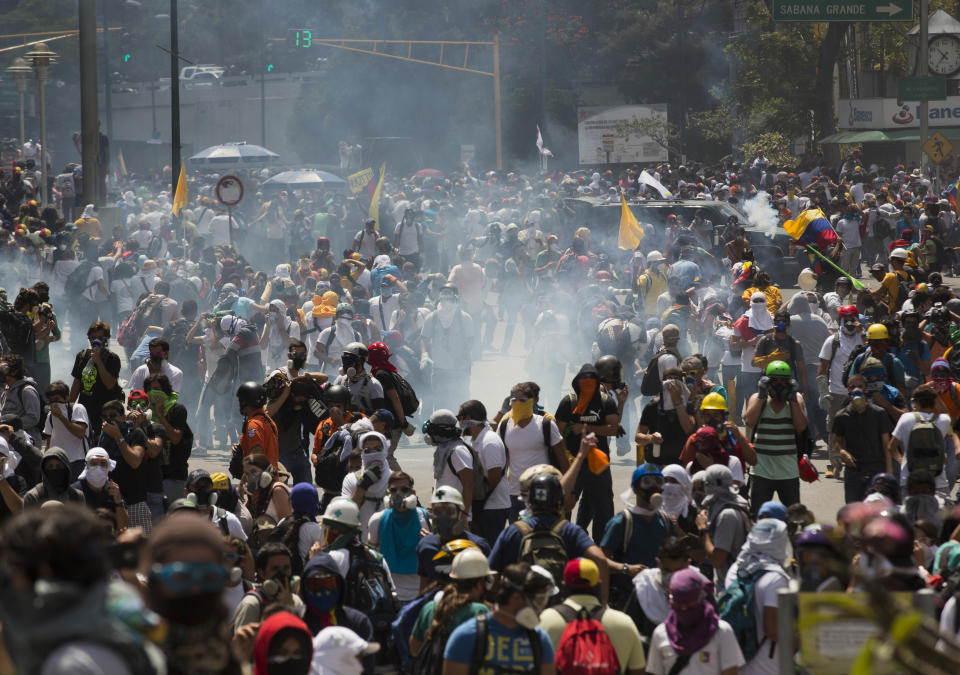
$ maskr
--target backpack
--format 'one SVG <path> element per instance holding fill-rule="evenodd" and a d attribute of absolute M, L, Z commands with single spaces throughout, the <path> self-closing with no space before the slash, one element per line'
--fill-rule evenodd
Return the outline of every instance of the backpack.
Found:
<path fill-rule="evenodd" d="M 294 513 L 283 519 L 272 529 L 267 537 L 267 542 L 276 542 L 284 544 L 291 553 L 292 574 L 297 575 L 302 575 L 304 562 L 299 552 L 299 541 L 300 531 L 303 525 L 311 520 L 306 515 Z"/>
<path fill-rule="evenodd" d="M 551 451 L 551 428 L 550 420 L 546 415 L 542 415 L 541 427 L 544 445 L 547 453 L 547 463 L 556 466 L 556 461 Z M 498 434 L 505 448 L 506 466 L 509 467 L 509 448 L 506 443 L 506 438 L 507 420 L 503 418 L 498 427 Z"/>
<path fill-rule="evenodd" d="M 729 624 L 733 630 L 744 657 L 745 661 L 749 661 L 757 652 L 760 646 L 766 638 L 758 642 L 754 601 L 756 584 L 759 578 L 768 571 L 762 568 L 751 576 L 742 576 L 738 574 L 734 581 L 724 589 L 717 600 L 717 610 L 718 616 Z"/>
<path fill-rule="evenodd" d="M 215 366 L 213 374 L 206 385 L 216 394 L 221 395 L 232 394 L 235 390 L 235 384 L 238 378 L 239 372 L 239 353 L 235 350 L 228 350 L 224 355 L 219 358 Z"/>
<path fill-rule="evenodd" d="M 31 434 L 36 433 L 38 437 L 42 435 L 46 420 L 50 414 L 49 405 L 44 403 L 44 397 L 40 392 L 35 382 L 32 378 L 26 377 L 27 383 L 16 390 L 21 411 L 25 409 L 23 397 L 23 392 L 26 387 L 33 388 L 38 397 L 41 408 L 41 412 L 39 416 L 37 425 L 32 428 L 23 427 L 25 431 Z M 67 419 L 72 421 L 73 404 L 67 403 Z M 82 437 L 84 451 L 86 451 L 86 436 Z"/>
<path fill-rule="evenodd" d="M 526 562 L 532 565 L 539 564 L 550 572 L 556 584 L 562 583 L 564 569 L 569 559 L 565 543 L 560 533 L 567 521 L 561 518 L 548 529 L 535 529 L 529 522 L 522 520 L 516 521 L 514 525 L 522 535 L 519 547 L 518 562 Z"/>
<path fill-rule="evenodd" d="M 400 610 L 397 617 L 391 624 L 391 635 L 400 663 L 400 670 L 404 673 L 412 673 L 415 664 L 414 659 L 409 652 L 409 640 L 416 622 L 424 606 L 433 599 L 436 593 L 436 589 L 431 589 L 404 605 Z"/>
<path fill-rule="evenodd" d="M 183 357 L 188 357 L 191 346 L 187 342 L 186 337 L 192 326 L 191 322 L 186 319 L 181 318 L 170 323 L 165 333 L 165 337 L 169 344 L 169 360 L 187 367 L 194 365 L 184 360 Z M 196 345 L 191 348 L 196 351 Z"/>
<path fill-rule="evenodd" d="M 661 395 L 663 391 L 658 362 L 661 356 L 667 354 L 677 355 L 672 351 L 664 348 L 655 353 L 649 362 L 642 379 L 640 387 L 641 393 L 646 396 L 657 396 Z"/>
<path fill-rule="evenodd" d="M 76 197 L 75 184 L 72 174 L 68 174 L 64 173 L 57 176 L 55 182 L 55 187 L 60 193 L 62 198 L 69 199 Z"/>
<path fill-rule="evenodd" d="M 929 471 L 931 476 L 935 477 L 943 471 L 945 459 L 944 436 L 936 426 L 936 414 L 930 419 L 925 419 L 921 413 L 913 412 L 915 422 L 908 436 L 906 452 L 907 470 L 911 472 L 922 470 Z"/>
<path fill-rule="evenodd" d="M 12 306 L 8 304 L 0 306 L 0 331 L 10 351 L 23 356 L 25 361 L 32 362 L 35 346 L 32 321 L 24 313 L 14 310 Z"/>
<path fill-rule="evenodd" d="M 434 631 L 423 643 L 417 655 L 412 672 L 421 675 L 441 675 L 443 668 L 444 653 L 450 632 L 442 627 Z"/>
<path fill-rule="evenodd" d="M 347 473 L 347 462 L 340 457 L 343 446 L 343 437 L 339 436 L 330 448 L 324 448 L 318 457 L 314 467 L 315 481 L 318 486 L 327 491 L 339 495 L 342 488 L 343 481 Z"/>
<path fill-rule="evenodd" d="M 472 459 L 474 488 L 472 496 L 473 501 L 485 502 L 491 491 L 486 471 L 475 449 L 469 444 L 464 441 L 463 444 L 469 451 Z M 457 477 L 457 473 L 453 466 L 452 459 L 453 451 L 447 458 L 447 464 L 452 474 Z"/>
<path fill-rule="evenodd" d="M 481 669 L 492 671 L 496 674 L 516 672 L 487 661 L 487 656 L 489 637 L 489 614 L 480 614 L 475 617 L 476 627 L 472 659 L 468 675 L 478 675 Z M 524 629 L 531 647 L 533 658 L 532 668 L 525 672 L 539 673 L 542 662 L 542 646 L 539 635 L 535 629 Z"/>
<path fill-rule="evenodd" d="M 83 261 L 67 277 L 64 284 L 64 289 L 65 297 L 70 300 L 76 300 L 84 293 L 96 284 L 96 280 L 91 283 L 86 283 L 94 264 L 92 261 Z"/>
<path fill-rule="evenodd" d="M 618 675 L 620 671 L 620 663 L 615 649 L 602 624 L 605 609 L 601 604 L 591 612 L 582 607 L 578 611 L 566 604 L 560 604 L 552 608 L 561 615 L 567 624 L 562 633 L 555 652 L 555 661 L 557 672 L 566 675 Z"/>
<path fill-rule="evenodd" d="M 867 344 L 857 344 L 848 356 L 843 368 L 842 375 L 842 382 L 845 387 L 847 386 L 849 377 L 851 372 L 855 367 L 860 365 L 857 361 L 859 357 L 865 353 L 867 348 Z M 839 340 L 835 343 L 839 346 Z M 836 354 L 836 348 L 832 353 Z M 860 359 L 861 362 L 866 359 Z"/>
<path fill-rule="evenodd" d="M 414 390 L 408 381 L 398 373 L 381 369 L 371 373 L 375 378 L 380 380 L 379 374 L 384 373 L 388 373 L 387 378 L 393 384 L 399 399 L 405 416 L 410 417 L 414 416 L 419 408 L 420 402 Z M 397 420 L 397 424 L 401 426 L 401 420 Z"/>
<path fill-rule="evenodd" d="M 375 636 L 381 638 L 389 638 L 392 623 L 396 616 L 398 606 L 389 575 L 384 567 L 381 555 L 361 543 L 350 548 L 350 564 L 344 584 L 344 605 L 358 610 L 367 615 L 373 626 Z"/>
<path fill-rule="evenodd" d="M 162 314 L 162 303 L 164 296 L 154 294 L 146 297 L 137 306 L 123 321 L 120 326 L 117 337 L 118 343 L 126 349 L 135 349 L 147 326 L 157 325 Z"/>
<path fill-rule="evenodd" d="M 556 277 L 559 279 L 575 276 L 577 269 L 577 255 L 570 249 L 563 254 L 557 262 L 556 269 Z"/>

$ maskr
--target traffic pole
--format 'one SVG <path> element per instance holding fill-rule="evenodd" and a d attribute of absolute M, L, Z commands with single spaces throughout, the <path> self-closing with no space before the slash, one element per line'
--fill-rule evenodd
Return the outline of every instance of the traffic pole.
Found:
<path fill-rule="evenodd" d="M 97 74 L 97 37 L 96 4 L 95 0 L 79 0 L 78 7 L 79 52 L 81 87 L 80 95 L 81 111 L 81 150 L 83 174 L 82 189 L 83 201 L 81 207 L 87 204 L 98 204 L 99 162 L 99 132 Z M 44 204 L 49 203 L 46 169 L 46 139 L 42 143 L 43 188 Z M 45 116 L 45 101 L 40 103 L 41 113 Z M 45 127 L 45 118 L 41 123 L 41 128 Z M 44 96 L 42 86 L 39 95 Z"/>
<path fill-rule="evenodd" d="M 928 0 L 920 0 L 920 28 L 918 62 L 918 76 L 923 77 L 928 76 L 928 27 L 929 17 Z M 919 105 L 920 131 L 919 143 L 921 148 L 928 138 L 929 114 L 929 101 L 921 100 Z M 920 160 L 921 173 L 925 175 L 927 162 L 925 154 L 921 149 Z"/>
<path fill-rule="evenodd" d="M 178 38 L 178 0 L 170 0 L 170 31 L 171 35 L 170 62 L 171 92 L 170 96 L 171 116 L 171 194 L 175 195 L 181 167 L 180 111 L 179 65 L 178 60 L 179 53 Z"/>

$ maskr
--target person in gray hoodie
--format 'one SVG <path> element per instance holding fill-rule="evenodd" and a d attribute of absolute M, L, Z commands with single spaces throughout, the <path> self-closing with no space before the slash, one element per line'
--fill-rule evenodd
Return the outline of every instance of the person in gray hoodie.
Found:
<path fill-rule="evenodd" d="M 69 460 L 65 451 L 57 447 L 51 447 L 44 452 L 41 464 L 41 483 L 30 489 L 23 497 L 24 508 L 35 506 L 40 506 L 50 501 L 85 503 L 82 491 L 70 485 L 71 480 Z"/>
<path fill-rule="evenodd" d="M 819 353 L 824 343 L 831 333 L 828 323 L 822 316 L 814 311 L 805 293 L 799 292 L 792 297 L 787 306 L 790 316 L 790 333 L 800 344 L 807 373 L 807 383 L 816 383 L 819 360 Z M 826 424 L 826 413 L 821 410 L 816 396 L 806 396 L 807 417 L 812 422 L 811 437 L 815 440 L 822 440 L 829 444 L 829 434 Z"/>
<path fill-rule="evenodd" d="M 35 381 L 27 376 L 24 359 L 20 355 L 12 353 L 4 355 L 0 362 L 0 373 L 3 377 L 5 387 L 0 395 L 0 414 L 15 414 L 20 418 L 23 429 L 29 434 L 35 445 L 40 446 L 40 425 L 42 421 L 42 401 Z"/>

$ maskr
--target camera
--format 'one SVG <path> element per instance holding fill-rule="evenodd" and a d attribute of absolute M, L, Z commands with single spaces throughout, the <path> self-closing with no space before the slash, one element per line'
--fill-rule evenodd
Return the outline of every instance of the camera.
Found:
<path fill-rule="evenodd" d="M 52 306 L 48 303 L 42 303 L 38 309 L 38 315 L 48 320 L 52 317 L 53 313 Z"/>

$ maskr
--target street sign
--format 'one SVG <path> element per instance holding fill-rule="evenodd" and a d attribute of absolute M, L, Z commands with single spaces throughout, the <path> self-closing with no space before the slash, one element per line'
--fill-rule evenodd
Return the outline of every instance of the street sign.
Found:
<path fill-rule="evenodd" d="M 789 22 L 842 22 L 913 21 L 913 0 L 773 0 L 773 9 L 772 14 L 774 21 Z"/>
<path fill-rule="evenodd" d="M 945 78 L 939 77 L 906 77 L 898 79 L 898 101 L 937 101 L 946 99 L 946 93 Z"/>
<path fill-rule="evenodd" d="M 938 131 L 932 134 L 923 145 L 922 149 L 930 158 L 935 164 L 940 164 L 951 154 L 953 147 L 949 140 L 941 133 Z"/>
<path fill-rule="evenodd" d="M 224 206 L 231 207 L 236 205 L 242 200 L 244 192 L 242 183 L 236 176 L 228 175 L 222 177 L 216 185 L 215 192 L 218 199 Z"/>

